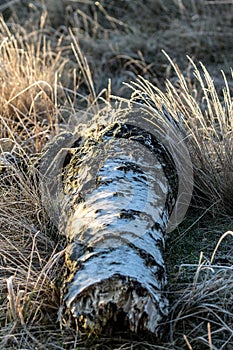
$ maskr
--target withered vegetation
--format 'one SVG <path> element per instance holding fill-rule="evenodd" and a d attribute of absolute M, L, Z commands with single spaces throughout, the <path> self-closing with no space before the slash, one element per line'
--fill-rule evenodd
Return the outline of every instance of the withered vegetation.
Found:
<path fill-rule="evenodd" d="M 233 1 L 181 1 L 171 0 L 121 1 L 61 0 L 57 12 L 51 13 L 51 3 L 46 9 L 46 1 L 18 1 L 1 2 L 0 9 L 3 15 L 0 19 L 0 197 L 0 349 L 177 349 L 233 349 L 233 276 L 232 272 L 233 162 L 233 130 L 232 67 L 233 56 L 232 41 Z M 97 339 L 93 336 L 80 339 L 73 329 L 60 329 L 56 318 L 60 304 L 59 288 L 63 280 L 64 244 L 58 239 L 57 230 L 43 204 L 38 183 L 38 161 L 50 139 L 64 129 L 79 110 L 94 108 L 99 103 L 103 105 L 120 98 L 128 100 L 135 89 L 148 95 L 158 109 L 165 107 L 183 130 L 193 164 L 195 184 L 194 197 L 185 221 L 169 238 L 167 252 L 171 309 L 169 320 L 162 326 L 165 330 L 164 339 L 156 343 L 153 339 L 139 339 L 127 334 L 107 338 Z M 59 1 L 54 1 L 54 10 Z"/>

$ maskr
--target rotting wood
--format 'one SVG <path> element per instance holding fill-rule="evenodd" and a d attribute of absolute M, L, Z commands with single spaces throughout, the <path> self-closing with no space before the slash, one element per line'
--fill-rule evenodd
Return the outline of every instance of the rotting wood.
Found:
<path fill-rule="evenodd" d="M 157 333 L 159 323 L 168 315 L 168 302 L 164 290 L 167 282 L 165 264 L 163 256 L 165 241 L 164 235 L 167 223 L 175 202 L 177 191 L 177 175 L 174 163 L 167 149 L 149 132 L 143 130 L 139 127 L 122 122 L 114 122 L 88 131 L 79 139 L 65 168 L 63 179 L 65 192 L 59 229 L 60 233 L 67 237 L 68 243 L 66 258 L 67 274 L 62 291 L 62 304 L 60 320 L 67 325 L 74 323 L 79 331 L 110 334 L 115 330 L 126 329 L 137 333 L 144 332 Z"/>

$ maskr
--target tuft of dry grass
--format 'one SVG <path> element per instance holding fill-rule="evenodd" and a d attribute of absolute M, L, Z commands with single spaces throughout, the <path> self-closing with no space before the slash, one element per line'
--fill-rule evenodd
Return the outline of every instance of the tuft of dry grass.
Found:
<path fill-rule="evenodd" d="M 37 184 L 36 171 L 31 168 L 30 176 L 15 163 L 6 158 L 4 163 L 4 167 L 1 173 L 0 204 L 0 224 L 1 228 L 0 237 L 0 306 L 0 347 L 5 349 L 15 347 L 20 348 L 23 337 L 27 338 L 34 344 L 32 348 L 41 342 L 29 330 L 34 329 L 41 330 L 42 334 L 50 324 L 55 325 L 59 303 L 59 291 L 56 283 L 62 264 L 61 264 L 64 252 L 54 238 L 56 237 L 56 232 L 50 223 L 45 210 L 42 206 Z"/>
<path fill-rule="evenodd" d="M 23 142 L 25 149 L 31 147 L 31 152 L 40 152 L 48 139 L 48 135 L 53 133 L 57 123 L 57 81 L 64 68 L 65 60 L 61 58 L 61 54 L 53 51 L 50 43 L 43 34 L 38 34 L 37 39 L 37 43 L 30 43 L 26 34 L 22 35 L 21 31 L 10 31 L 5 22 L 0 17 L 0 37 L 1 41 L 0 50 L 0 112 L 1 124 L 0 129 L 1 137 L 10 138 L 17 142 Z"/>
<path fill-rule="evenodd" d="M 188 286 L 181 295 L 181 289 L 177 294 L 177 301 L 173 306 L 171 312 L 170 335 L 170 341 L 175 343 L 177 347 L 182 349 L 186 346 L 189 350 L 202 349 L 210 349 L 214 350 L 221 349 L 230 349 L 233 345 L 233 330 L 232 326 L 233 316 L 232 302 L 233 288 L 233 283 L 232 266 L 217 265 L 212 264 L 212 260 L 207 260 L 201 253 L 199 264 L 196 265 L 196 270 L 193 276 L 193 283 Z M 183 268 L 190 274 L 195 265 L 185 265 Z"/>
<path fill-rule="evenodd" d="M 167 80 L 165 93 L 142 77 L 136 82 L 129 85 L 134 91 L 138 91 L 147 95 L 159 110 L 165 108 L 178 125 L 182 133 L 191 157 L 194 171 L 195 187 L 199 196 L 208 201 L 211 207 L 214 203 L 219 207 L 224 208 L 227 213 L 232 214 L 233 210 L 232 202 L 233 192 L 233 161 L 233 98 L 230 87 L 230 83 L 223 72 L 223 88 L 219 94 L 216 89 L 213 79 L 210 74 L 201 62 L 199 69 L 191 58 L 189 58 L 191 74 L 189 78 L 185 78 L 177 65 L 167 56 L 171 64 L 174 69 L 178 79 L 175 84 Z"/>

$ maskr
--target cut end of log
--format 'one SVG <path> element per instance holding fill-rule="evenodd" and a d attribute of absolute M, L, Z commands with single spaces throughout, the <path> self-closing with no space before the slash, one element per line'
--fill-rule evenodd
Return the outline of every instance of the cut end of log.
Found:
<path fill-rule="evenodd" d="M 168 314 L 168 301 L 164 295 L 159 291 L 155 294 L 150 293 L 148 289 L 139 284 L 136 280 L 123 276 L 114 276 L 110 279 L 103 280 L 99 283 L 86 289 L 75 298 L 66 309 L 66 313 L 70 320 L 75 320 L 77 330 L 81 332 L 98 334 L 102 333 L 107 334 L 111 334 L 117 331 L 121 331 L 126 330 L 135 333 L 151 333 L 156 334 L 159 324 Z"/>

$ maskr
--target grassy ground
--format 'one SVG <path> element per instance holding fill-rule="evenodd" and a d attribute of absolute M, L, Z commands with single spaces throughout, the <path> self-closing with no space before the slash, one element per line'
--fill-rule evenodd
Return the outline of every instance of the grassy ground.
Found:
<path fill-rule="evenodd" d="M 20 0 L 7 7 L 4 1 L 0 3 L 0 8 L 5 18 L 0 20 L 0 145 L 1 151 L 0 228 L 0 349 L 155 349 L 233 349 L 233 281 L 232 274 L 233 162 L 232 129 L 233 125 L 232 74 L 231 68 L 233 59 L 232 39 L 233 1 L 177 1 L 173 0 L 119 1 L 65 1 L 53 7 L 49 6 L 47 15 L 44 1 L 28 1 Z M 181 115 L 181 124 L 186 137 L 194 168 L 195 194 L 186 218 L 177 230 L 171 233 L 168 239 L 166 257 L 169 275 L 168 291 L 171 302 L 171 310 L 163 338 L 159 341 L 137 338 L 127 334 L 116 335 L 110 339 L 93 337 L 80 340 L 72 329 L 61 330 L 57 321 L 57 312 L 60 304 L 59 285 L 63 274 L 64 246 L 57 238 L 57 232 L 43 205 L 37 179 L 36 162 L 48 141 L 66 127 L 70 117 L 82 108 L 90 109 L 96 102 L 107 103 L 118 96 L 128 99 L 134 89 L 145 91 L 160 109 L 163 104 L 175 120 Z M 25 166 L 14 161 L 14 157 L 21 155 L 30 168 L 25 174 Z M 171 60 L 160 50 L 165 50 Z"/>

